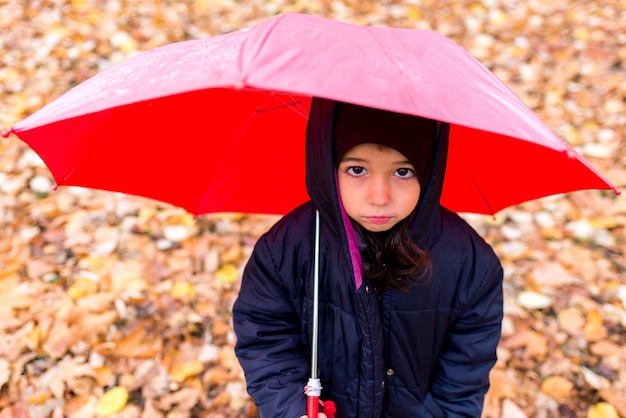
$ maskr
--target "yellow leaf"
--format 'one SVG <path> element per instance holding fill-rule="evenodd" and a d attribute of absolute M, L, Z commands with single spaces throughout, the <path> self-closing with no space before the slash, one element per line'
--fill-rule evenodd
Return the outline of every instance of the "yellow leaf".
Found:
<path fill-rule="evenodd" d="M 26 336 L 26 344 L 28 348 L 34 351 L 36 351 L 40 346 L 42 337 L 41 332 L 41 328 L 37 325 L 35 325 L 32 329 L 30 333 Z"/>
<path fill-rule="evenodd" d="M 194 216 L 188 213 L 178 214 L 170 215 L 167 219 L 167 223 L 171 225 L 178 225 L 193 226 L 196 224 L 196 220 Z"/>
<path fill-rule="evenodd" d="M 118 386 L 113 388 L 104 394 L 100 400 L 98 404 L 97 411 L 98 414 L 106 417 L 111 415 L 120 411 L 125 407 L 128 400 L 129 395 L 127 390 L 123 387 Z"/>
<path fill-rule="evenodd" d="M 421 10 L 417 7 L 413 6 L 409 7 L 408 14 L 409 18 L 413 21 L 418 21 L 422 19 L 423 18 L 423 14 Z"/>
<path fill-rule="evenodd" d="M 174 382 L 183 382 L 188 378 L 198 374 L 202 372 L 204 367 L 201 362 L 196 360 L 191 362 L 181 363 L 175 364 L 170 373 Z"/>
<path fill-rule="evenodd" d="M 237 244 L 236 244 L 223 251 L 220 256 L 221 262 L 227 264 L 238 264 L 242 259 L 244 255 L 242 246 Z"/>
<path fill-rule="evenodd" d="M 495 11 L 491 14 L 490 19 L 490 23 L 497 25 L 501 25 L 505 24 L 509 21 L 509 17 L 507 14 L 500 11 Z"/>
<path fill-rule="evenodd" d="M 474 3 L 469 6 L 470 13 L 477 15 L 482 15 L 486 13 L 487 11 L 486 7 L 483 4 L 479 3 Z"/>
<path fill-rule="evenodd" d="M 85 22 L 88 23 L 93 24 L 101 21 L 102 20 L 102 16 L 99 10 L 88 10 L 86 13 L 85 18 Z"/>
<path fill-rule="evenodd" d="M 576 40 L 585 42 L 589 40 L 590 38 L 590 33 L 588 29 L 582 26 L 575 29 L 574 30 L 574 37 Z"/>
<path fill-rule="evenodd" d="M 619 418 L 617 411 L 611 404 L 605 402 L 601 402 L 591 406 L 588 412 L 587 418 Z"/>
<path fill-rule="evenodd" d="M 0 74 L 0 80 L 4 83 L 10 83 L 14 82 L 19 79 L 20 75 L 20 72 L 15 68 L 9 68 L 4 72 Z"/>
<path fill-rule="evenodd" d="M 215 278 L 220 282 L 225 283 L 234 283 L 237 279 L 238 276 L 237 267 L 232 264 L 228 263 L 221 266 L 215 274 Z"/>
<path fill-rule="evenodd" d="M 73 284 L 72 284 L 68 290 L 68 295 L 74 300 L 96 293 L 98 289 L 98 284 L 94 280 L 86 278 L 80 278 Z"/>
<path fill-rule="evenodd" d="M 601 217 L 588 219 L 590 224 L 593 228 L 604 228 L 608 229 L 617 228 L 623 225 L 625 219 L 618 217 L 614 216 Z"/>
<path fill-rule="evenodd" d="M 188 301 L 194 298 L 196 295 L 195 289 L 193 287 L 190 283 L 181 281 L 176 281 L 172 286 L 170 290 L 170 295 L 175 299 L 182 301 Z"/>
<path fill-rule="evenodd" d="M 35 405 L 39 405 L 43 404 L 52 397 L 52 393 L 43 392 L 45 393 L 40 393 L 29 396 L 26 400 L 28 404 Z"/>
<path fill-rule="evenodd" d="M 70 32 L 66 26 L 59 24 L 54 24 L 47 29 L 47 33 L 49 33 L 58 34 L 64 36 L 69 36 Z"/>
<path fill-rule="evenodd" d="M 209 6 L 207 1 L 203 0 L 194 0 L 193 5 L 193 11 L 199 15 L 203 15 L 209 12 Z"/>
<path fill-rule="evenodd" d="M 116 254 L 109 256 L 88 256 L 80 259 L 79 264 L 80 268 L 93 273 L 98 276 L 102 276 L 106 274 L 112 270 L 115 266 L 118 261 L 118 258 Z"/>

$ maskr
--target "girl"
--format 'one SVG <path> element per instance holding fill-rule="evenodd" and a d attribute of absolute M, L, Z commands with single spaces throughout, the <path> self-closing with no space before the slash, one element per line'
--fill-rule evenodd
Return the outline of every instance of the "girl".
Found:
<path fill-rule="evenodd" d="M 310 371 L 309 366 L 312 323 L 315 209 L 320 213 L 319 355 L 318 366 L 323 389 L 322 398 L 335 401 L 338 418 L 480 417 L 490 371 L 495 362 L 502 315 L 502 267 L 490 246 L 460 217 L 439 205 L 447 159 L 449 125 L 432 120 L 314 98 L 307 129 L 307 186 L 311 201 L 289 213 L 259 240 L 245 270 L 240 293 L 233 309 L 234 327 L 237 336 L 236 353 L 246 375 L 248 390 L 263 417 L 301 418 L 307 409 L 303 389 Z"/>

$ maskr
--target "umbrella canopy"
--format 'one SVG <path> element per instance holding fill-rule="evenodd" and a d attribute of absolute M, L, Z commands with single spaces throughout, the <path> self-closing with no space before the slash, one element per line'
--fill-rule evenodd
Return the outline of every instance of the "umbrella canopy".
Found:
<path fill-rule="evenodd" d="M 94 76 L 13 127 L 11 131 L 32 147 L 49 167 L 57 184 L 89 187 L 144 196 L 177 205 L 194 214 L 217 212 L 285 213 L 308 199 L 305 187 L 305 131 L 311 97 L 316 96 L 451 122 L 450 150 L 441 204 L 454 211 L 493 214 L 503 208 L 547 195 L 583 189 L 617 189 L 571 147 L 547 127 L 516 95 L 460 46 L 438 34 L 424 30 L 357 26 L 310 15 L 285 13 L 253 26 L 218 37 L 170 44 L 139 54 Z"/>

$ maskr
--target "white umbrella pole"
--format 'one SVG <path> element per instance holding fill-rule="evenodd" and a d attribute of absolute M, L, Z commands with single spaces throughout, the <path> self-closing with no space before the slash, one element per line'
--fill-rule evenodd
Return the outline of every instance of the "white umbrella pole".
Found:
<path fill-rule="evenodd" d="M 307 416 L 310 418 L 317 418 L 319 415 L 319 398 L 321 394 L 322 386 L 318 374 L 318 338 L 319 316 L 319 237 L 319 211 L 316 210 L 315 229 L 314 266 L 314 282 L 313 305 L 312 343 L 311 356 L 311 371 L 307 386 L 305 391 L 308 397 L 307 408 Z"/>

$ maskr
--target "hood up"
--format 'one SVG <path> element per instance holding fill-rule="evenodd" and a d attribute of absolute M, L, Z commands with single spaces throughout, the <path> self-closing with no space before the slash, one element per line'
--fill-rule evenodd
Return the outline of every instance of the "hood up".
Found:
<path fill-rule="evenodd" d="M 333 151 L 333 135 L 336 117 L 340 103 L 329 99 L 313 98 L 307 127 L 306 150 L 306 183 L 308 192 L 315 207 L 320 213 L 321 222 L 326 224 L 338 238 L 342 240 L 350 253 L 357 287 L 361 285 L 361 262 L 355 232 L 343 208 L 337 188 Z M 438 130 L 429 171 L 425 180 L 419 202 L 410 220 L 409 227 L 410 235 L 419 246 L 427 250 L 437 241 L 441 232 L 441 212 L 440 199 L 443 188 L 448 149 L 449 123 L 438 123 Z"/>

